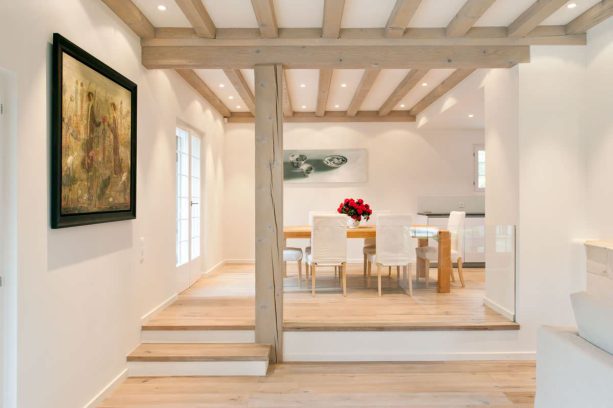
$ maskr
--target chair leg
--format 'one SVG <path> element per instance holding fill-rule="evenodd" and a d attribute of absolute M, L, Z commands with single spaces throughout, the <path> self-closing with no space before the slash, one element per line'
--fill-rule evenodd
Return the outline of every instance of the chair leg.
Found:
<path fill-rule="evenodd" d="M 400 266 L 396 266 L 396 272 L 397 284 L 399 288 L 400 286 Z"/>
<path fill-rule="evenodd" d="M 429 259 L 426 259 L 425 264 L 425 287 L 428 288 L 429 284 L 430 267 L 430 263 Z"/>
<path fill-rule="evenodd" d="M 284 277 L 287 277 L 287 262 L 284 262 Z"/>
<path fill-rule="evenodd" d="M 457 258 L 458 273 L 461 284 L 461 285 L 464 289 L 465 285 L 463 271 L 463 261 L 461 257 Z"/>
<path fill-rule="evenodd" d="M 335 279 L 337 276 L 337 271 L 338 273 L 337 269 L 337 268 L 338 267 L 334 266 L 334 275 Z"/>
<path fill-rule="evenodd" d="M 310 266 L 308 262 L 305 262 L 305 280 L 307 280 L 307 284 L 310 276 Z"/>
<path fill-rule="evenodd" d="M 347 291 L 346 272 L 346 263 L 343 263 L 340 268 L 340 273 L 342 277 L 342 284 L 343 296 L 347 296 Z"/>
<path fill-rule="evenodd" d="M 407 264 L 406 268 L 408 277 L 409 293 L 409 294 L 412 298 L 413 294 L 413 290 L 411 274 L 411 265 L 409 264 Z"/>
<path fill-rule="evenodd" d="M 364 267 L 363 272 L 365 278 L 367 275 L 367 255 L 365 254 L 363 254 L 363 265 Z"/>
<path fill-rule="evenodd" d="M 378 295 L 380 296 L 382 295 L 381 282 L 381 265 L 379 264 L 377 264 L 378 285 Z"/>
<path fill-rule="evenodd" d="M 372 269 L 372 262 L 368 261 L 367 264 L 367 288 L 370 288 L 370 284 Z"/>
<path fill-rule="evenodd" d="M 390 265 L 388 268 L 388 278 L 391 278 L 391 271 L 392 267 Z"/>
<path fill-rule="evenodd" d="M 299 284 L 301 287 L 302 283 L 302 260 L 300 260 L 297 262 L 298 266 L 298 272 Z"/>
<path fill-rule="evenodd" d="M 316 276 L 316 264 L 312 264 L 311 267 L 311 278 L 312 292 L 312 296 L 315 296 L 315 292 Z"/>

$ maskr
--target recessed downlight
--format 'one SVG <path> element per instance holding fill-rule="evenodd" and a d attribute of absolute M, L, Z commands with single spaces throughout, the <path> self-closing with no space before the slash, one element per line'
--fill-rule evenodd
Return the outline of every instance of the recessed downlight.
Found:
<path fill-rule="evenodd" d="M 306 109 L 306 105 L 302 105 L 301 107 L 302 109 Z"/>
<path fill-rule="evenodd" d="M 577 5 L 576 3 L 572 2 L 568 4 L 567 3 L 567 8 L 570 9 L 574 9 Z"/>
<path fill-rule="evenodd" d="M 233 100 L 234 98 L 235 97 L 231 95 L 227 97 L 229 98 L 227 99 Z"/>
<path fill-rule="evenodd" d="M 474 116 L 474 114 L 468 114 L 469 119 L 470 118 L 473 118 Z"/>
<path fill-rule="evenodd" d="M 241 109 L 241 105 L 237 105 L 236 107 L 237 109 Z"/>
<path fill-rule="evenodd" d="M 219 84 L 219 88 L 224 88 L 225 86 L 225 84 L 221 83 Z"/>
<path fill-rule="evenodd" d="M 427 82 L 424 82 L 420 85 L 424 87 L 428 86 L 428 83 Z"/>
<path fill-rule="evenodd" d="M 160 11 L 166 11 L 167 9 L 167 7 L 165 5 L 161 4 L 157 6 L 157 9 Z"/>
<path fill-rule="evenodd" d="M 405 104 L 400 104 L 400 106 L 399 104 L 400 108 L 404 108 L 405 106 Z"/>
<path fill-rule="evenodd" d="M 334 106 L 335 108 L 339 108 L 341 106 L 339 104 L 335 104 Z"/>
<path fill-rule="evenodd" d="M 300 85 L 301 88 L 306 88 L 306 84 L 302 83 Z"/>
<path fill-rule="evenodd" d="M 344 88 L 348 87 L 347 86 L 347 84 L 346 83 L 342 83 L 340 86 Z"/>

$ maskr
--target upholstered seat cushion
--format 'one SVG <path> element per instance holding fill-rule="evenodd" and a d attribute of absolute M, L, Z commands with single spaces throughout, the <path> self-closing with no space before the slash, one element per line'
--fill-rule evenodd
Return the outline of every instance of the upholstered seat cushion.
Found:
<path fill-rule="evenodd" d="M 287 247 L 283 249 L 283 258 L 284 262 L 286 262 L 295 261 L 295 262 L 299 261 L 303 258 L 303 254 L 301 248 Z"/>

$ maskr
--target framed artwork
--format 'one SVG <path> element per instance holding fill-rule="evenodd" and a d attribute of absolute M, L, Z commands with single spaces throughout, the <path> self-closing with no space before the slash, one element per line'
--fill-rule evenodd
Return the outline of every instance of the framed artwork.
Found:
<path fill-rule="evenodd" d="M 51 227 L 58 228 L 131 219 L 136 218 L 136 131 L 137 85 L 60 35 L 55 32 L 53 39 L 52 93 L 51 194 Z"/>
<path fill-rule="evenodd" d="M 284 150 L 284 181 L 290 183 L 361 183 L 367 181 L 367 149 L 337 149 L 335 150 Z"/>

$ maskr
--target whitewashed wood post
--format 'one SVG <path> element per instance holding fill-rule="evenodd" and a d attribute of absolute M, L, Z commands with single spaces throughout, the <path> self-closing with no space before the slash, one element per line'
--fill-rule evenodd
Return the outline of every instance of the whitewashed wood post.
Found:
<path fill-rule="evenodd" d="M 270 344 L 274 347 L 270 358 L 273 363 L 282 361 L 283 343 L 283 249 L 284 244 L 283 229 L 283 120 L 282 91 L 283 69 L 281 65 L 255 65 L 255 97 L 256 101 L 255 114 L 255 206 L 256 224 L 255 235 L 256 249 L 255 253 L 256 309 L 255 334 L 257 343 Z"/>

